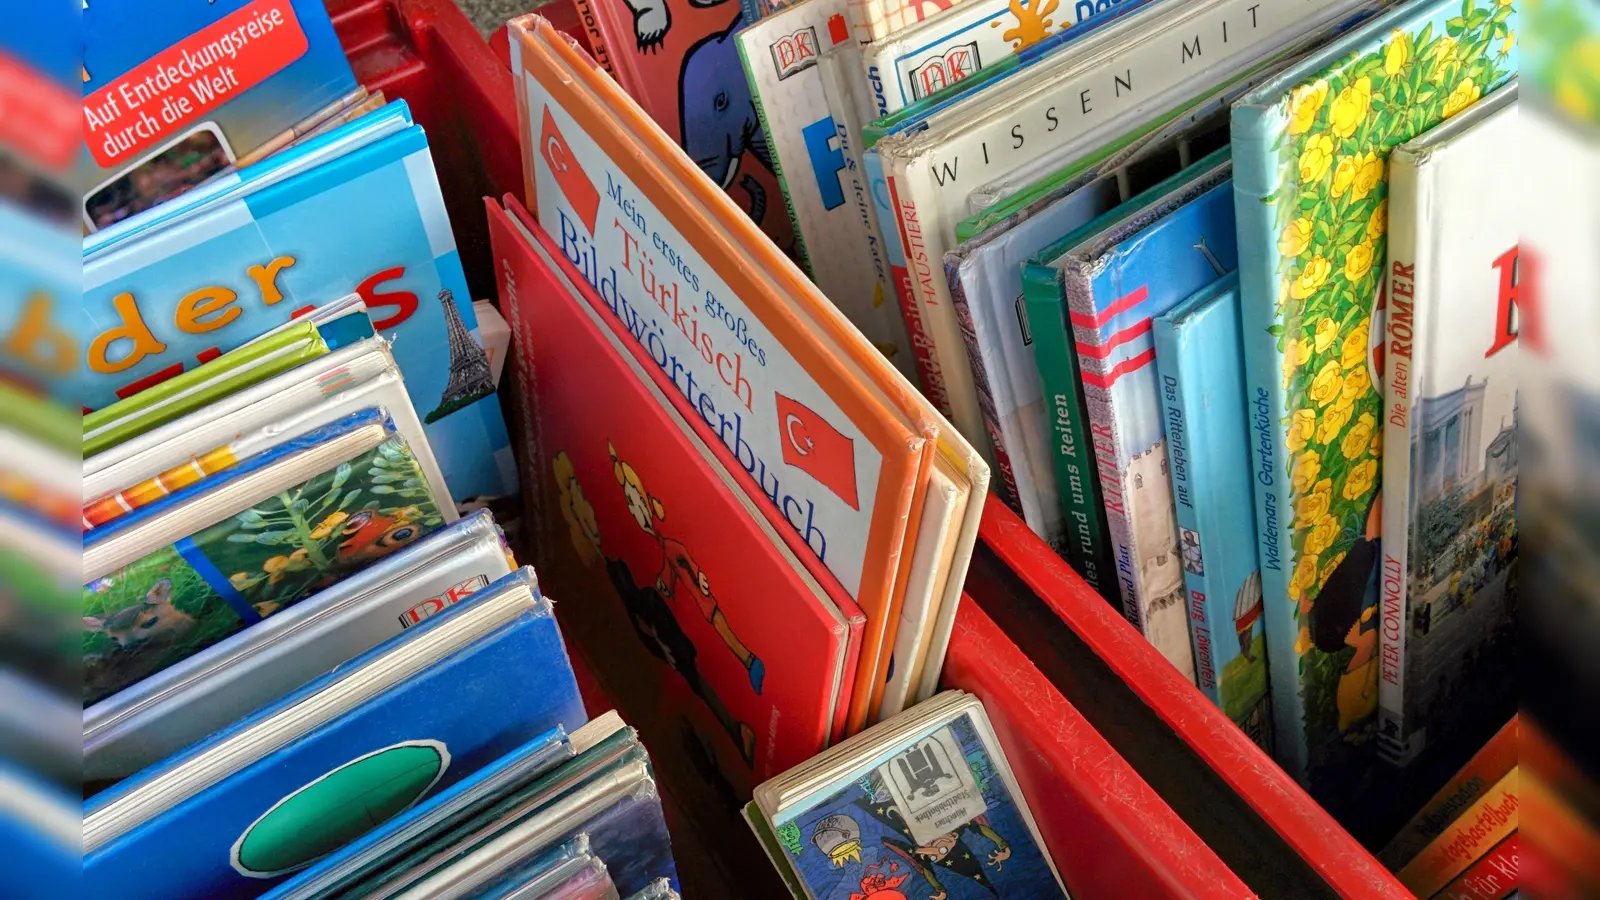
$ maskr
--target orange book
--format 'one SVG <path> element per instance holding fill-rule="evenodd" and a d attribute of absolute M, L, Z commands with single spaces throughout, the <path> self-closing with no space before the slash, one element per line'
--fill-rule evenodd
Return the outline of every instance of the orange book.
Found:
<path fill-rule="evenodd" d="M 1410 861 L 1518 764 L 1518 718 L 1514 715 L 1428 802 L 1378 854 L 1379 861 L 1392 871 L 1398 870 Z"/>
<path fill-rule="evenodd" d="M 1500 842 L 1516 831 L 1518 819 L 1518 769 L 1514 767 L 1397 874 L 1399 881 L 1420 898 L 1432 897 Z"/>
<path fill-rule="evenodd" d="M 764 496 L 803 538 L 867 616 L 846 731 L 896 711 L 885 699 L 897 682 L 906 704 L 933 693 L 971 552 L 990 471 L 981 458 L 749 219 L 597 65 L 540 17 L 531 16 L 511 22 L 511 54 L 523 142 L 526 192 L 539 224 L 602 298 L 626 331 L 645 350 L 763 489 Z"/>
<path fill-rule="evenodd" d="M 1501 900 L 1519 888 L 1519 836 L 1515 832 L 1498 844 L 1487 854 L 1472 865 L 1437 895 L 1437 900 Z"/>

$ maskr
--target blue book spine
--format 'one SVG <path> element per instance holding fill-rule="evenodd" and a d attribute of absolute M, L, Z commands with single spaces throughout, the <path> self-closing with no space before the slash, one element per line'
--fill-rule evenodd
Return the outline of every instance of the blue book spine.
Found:
<path fill-rule="evenodd" d="M 1271 727 L 1261 585 L 1255 542 L 1239 536 L 1254 534 L 1255 517 L 1249 458 L 1247 413 L 1237 278 L 1236 273 L 1219 280 L 1154 321 L 1154 335 L 1184 583 L 1187 595 L 1197 685 L 1259 744 L 1270 751 Z"/>

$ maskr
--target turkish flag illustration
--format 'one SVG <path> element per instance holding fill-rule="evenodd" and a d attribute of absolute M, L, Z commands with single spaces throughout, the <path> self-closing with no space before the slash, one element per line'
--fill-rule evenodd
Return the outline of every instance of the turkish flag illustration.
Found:
<path fill-rule="evenodd" d="M 778 420 L 784 462 L 809 474 L 852 507 L 859 510 L 858 496 L 852 439 L 836 429 L 820 415 L 803 404 L 781 394 L 775 394 Z"/>
<path fill-rule="evenodd" d="M 590 234 L 594 234 L 600 201 L 599 193 L 585 171 L 581 167 L 553 118 L 547 105 L 543 111 L 540 139 L 540 151 L 562 192 L 586 226 Z"/>

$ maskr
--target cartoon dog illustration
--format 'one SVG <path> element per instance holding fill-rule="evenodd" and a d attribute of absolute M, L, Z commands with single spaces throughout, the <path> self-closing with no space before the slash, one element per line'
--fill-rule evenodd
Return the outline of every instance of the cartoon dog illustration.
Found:
<path fill-rule="evenodd" d="M 103 616 L 82 616 L 83 626 L 90 631 L 104 632 L 120 649 L 130 650 L 154 643 L 175 644 L 192 632 L 197 624 L 196 619 L 172 604 L 173 586 L 170 578 L 163 578 L 155 583 L 138 603 Z"/>

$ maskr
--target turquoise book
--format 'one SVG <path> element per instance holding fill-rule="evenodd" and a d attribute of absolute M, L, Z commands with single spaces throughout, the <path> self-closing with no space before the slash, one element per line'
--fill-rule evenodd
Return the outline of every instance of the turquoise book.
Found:
<path fill-rule="evenodd" d="M 1388 212 L 1387 162 L 1392 149 L 1445 121 L 1504 84 L 1516 71 L 1517 12 L 1512 0 L 1431 0 L 1401 4 L 1322 49 L 1240 99 L 1233 108 L 1234 194 L 1239 235 L 1241 310 L 1252 434 L 1251 445 L 1276 756 L 1332 814 L 1348 823 L 1371 812 L 1377 743 L 1382 429 L 1382 328 L 1373 326 L 1374 311 L 1382 307 Z"/>
<path fill-rule="evenodd" d="M 184 372 L 341 296 L 359 294 L 376 330 L 388 340 L 452 497 L 458 503 L 515 492 L 516 478 L 507 432 L 424 131 L 414 124 L 318 165 L 283 177 L 251 177 L 200 208 L 154 224 L 85 258 L 83 269 L 83 305 L 88 338 L 81 389 L 85 410 L 98 409 Z"/>
<path fill-rule="evenodd" d="M 1163 418 L 1178 531 L 1179 554 L 1188 609 L 1197 685 L 1262 748 L 1271 750 L 1271 724 L 1261 586 L 1255 542 L 1239 536 L 1254 534 L 1254 510 L 1249 459 L 1247 412 L 1237 273 L 1221 278 L 1154 320 L 1153 332 L 1164 414 Z"/>

